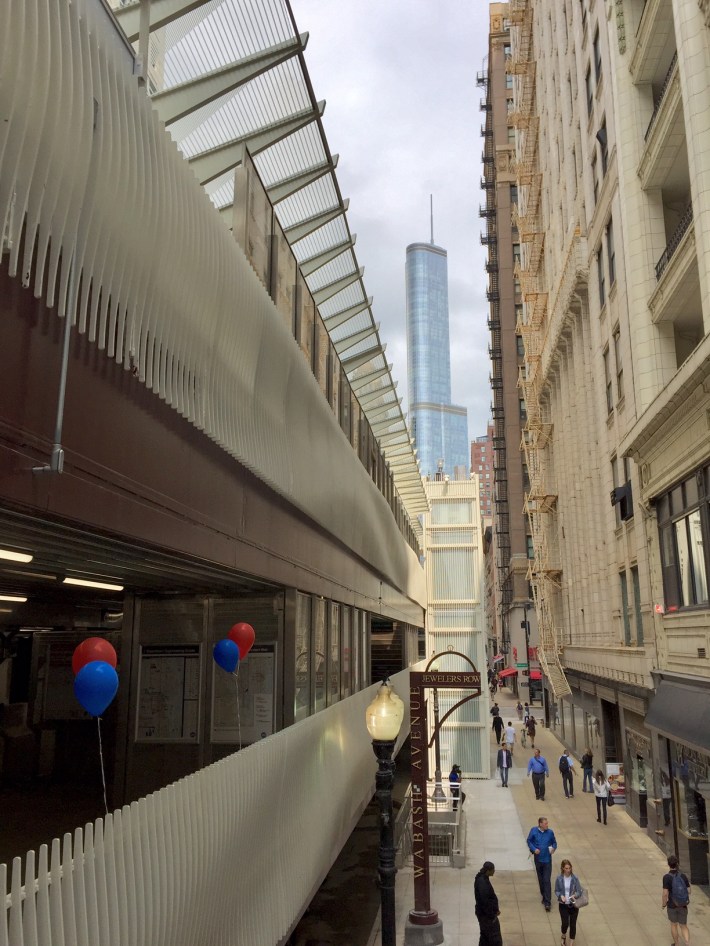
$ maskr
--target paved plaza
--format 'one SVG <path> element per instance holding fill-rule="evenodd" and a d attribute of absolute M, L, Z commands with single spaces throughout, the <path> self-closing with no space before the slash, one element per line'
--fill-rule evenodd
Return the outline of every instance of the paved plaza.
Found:
<path fill-rule="evenodd" d="M 442 919 L 446 946 L 477 946 L 480 931 L 474 914 L 473 879 L 485 859 L 497 865 L 493 883 L 500 902 L 504 946 L 546 946 L 560 943 L 560 917 L 555 903 L 548 914 L 541 903 L 534 866 L 525 842 L 528 831 L 541 814 L 547 816 L 559 844 L 553 863 L 552 887 L 562 858 L 569 858 L 584 887 L 589 891 L 590 903 L 579 915 L 576 946 L 657 946 L 667 946 L 671 941 L 670 926 L 661 905 L 661 878 L 667 869 L 665 855 L 619 805 L 609 810 L 608 826 L 597 823 L 594 796 L 582 793 L 580 776 L 575 779 L 574 798 L 565 799 L 556 762 L 563 749 L 557 737 L 539 726 L 535 745 L 541 748 L 550 768 L 545 803 L 536 802 L 526 767 L 532 750 L 516 745 L 509 789 L 500 788 L 500 778 L 464 781 L 468 830 L 466 868 L 460 869 L 436 867 L 431 872 L 431 903 Z M 710 942 L 710 903 L 706 888 L 694 887 L 691 891 L 689 922 L 692 946 L 707 946 Z M 397 944 L 402 944 L 406 917 L 413 904 L 412 870 L 405 867 L 397 874 Z M 520 729 L 510 696 L 505 692 L 496 696 L 506 721 L 513 718 L 516 730 Z M 380 946 L 379 924 L 369 939 L 368 946 Z M 491 765 L 493 770 L 497 746 L 491 733 Z"/>

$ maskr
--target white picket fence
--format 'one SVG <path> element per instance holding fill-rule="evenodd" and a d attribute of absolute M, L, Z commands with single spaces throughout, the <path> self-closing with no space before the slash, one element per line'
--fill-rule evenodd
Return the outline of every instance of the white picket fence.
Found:
<path fill-rule="evenodd" d="M 13 861 L 11 877 L 5 865 L 0 865 L 0 895 L 7 908 L 0 913 L 0 946 L 269 946 L 283 942 L 342 847 L 374 789 L 375 762 L 365 724 L 365 710 L 377 687 L 372 687 L 324 711 L 103 818 L 41 848 Z M 407 704 L 408 670 L 392 680 Z"/>

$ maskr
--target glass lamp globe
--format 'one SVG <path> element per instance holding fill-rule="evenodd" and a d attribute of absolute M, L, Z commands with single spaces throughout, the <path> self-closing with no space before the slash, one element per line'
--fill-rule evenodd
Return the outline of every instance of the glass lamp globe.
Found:
<path fill-rule="evenodd" d="M 403 702 L 387 683 L 383 682 L 375 697 L 366 710 L 366 721 L 368 732 L 373 740 L 382 741 L 391 741 L 396 739 L 402 724 L 404 712 L 404 706 Z"/>

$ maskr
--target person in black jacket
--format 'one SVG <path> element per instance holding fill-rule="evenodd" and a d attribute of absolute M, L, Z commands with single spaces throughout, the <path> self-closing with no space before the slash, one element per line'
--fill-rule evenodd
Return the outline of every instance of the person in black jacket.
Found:
<path fill-rule="evenodd" d="M 475 911 L 479 923 L 480 931 L 479 946 L 502 946 L 502 937 L 499 919 L 500 912 L 498 900 L 490 880 L 496 869 L 492 862 L 486 860 L 477 874 L 474 881 Z"/>

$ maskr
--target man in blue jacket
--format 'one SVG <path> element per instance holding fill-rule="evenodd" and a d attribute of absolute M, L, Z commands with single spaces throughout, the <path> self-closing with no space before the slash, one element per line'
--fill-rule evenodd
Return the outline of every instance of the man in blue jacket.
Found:
<path fill-rule="evenodd" d="M 557 848 L 557 844 L 554 833 L 549 827 L 547 818 L 539 817 L 537 826 L 531 829 L 527 838 L 527 843 L 534 859 L 542 901 L 548 913 L 551 909 L 551 881 L 552 855 Z"/>
<path fill-rule="evenodd" d="M 545 800 L 545 776 L 549 774 L 549 768 L 546 759 L 542 757 L 540 749 L 535 749 L 534 754 L 528 763 L 527 774 L 532 776 L 533 785 L 535 789 L 535 794 L 536 800 Z"/>

